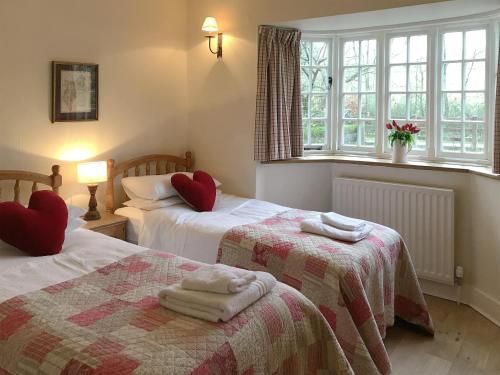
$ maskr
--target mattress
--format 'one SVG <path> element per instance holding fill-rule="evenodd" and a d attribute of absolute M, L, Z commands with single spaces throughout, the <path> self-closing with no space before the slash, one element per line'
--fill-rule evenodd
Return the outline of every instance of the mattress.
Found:
<path fill-rule="evenodd" d="M 5 243 L 0 243 L 0 303 L 10 298 L 30 292 L 85 275 L 128 256 L 145 250 L 144 248 L 91 231 L 83 229 L 77 229 L 66 236 L 62 251 L 58 255 L 39 257 L 31 257 Z"/>
<path fill-rule="evenodd" d="M 182 204 L 151 211 L 145 211 L 130 207 L 118 209 L 115 214 L 129 217 L 128 232 L 127 237 L 130 242 L 134 242 L 144 247 L 171 252 L 171 253 L 198 261 L 212 264 L 216 262 L 219 243 L 225 233 L 233 227 L 257 222 L 287 210 L 287 207 L 263 201 L 239 197 L 222 193 L 217 199 L 216 204 L 213 211 L 200 213 L 195 211 L 187 205 Z"/>

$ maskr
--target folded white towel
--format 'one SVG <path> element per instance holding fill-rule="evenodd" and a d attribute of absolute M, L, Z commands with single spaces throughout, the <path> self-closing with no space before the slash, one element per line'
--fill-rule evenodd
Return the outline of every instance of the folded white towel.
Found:
<path fill-rule="evenodd" d="M 227 322 L 243 310 L 258 300 L 272 290 L 276 283 L 276 279 L 271 274 L 263 272 L 256 272 L 257 279 L 249 285 L 246 289 L 239 293 L 231 294 L 224 294 L 187 290 L 182 288 L 180 284 L 174 284 L 159 292 L 159 302 L 162 306 L 180 313 L 191 316 L 214 322 L 222 321 Z"/>
<path fill-rule="evenodd" d="M 182 279 L 181 284 L 182 288 L 192 290 L 203 291 L 227 294 L 240 292 L 246 289 L 250 284 L 252 282 L 256 280 L 256 274 L 255 272 L 242 269 L 221 264 L 203 266 L 193 272 L 189 273 Z"/>
<path fill-rule="evenodd" d="M 364 227 L 367 225 L 366 221 L 358 219 L 348 217 L 338 214 L 334 212 L 327 213 L 321 213 L 321 219 L 323 223 L 330 225 L 342 230 L 349 231 L 363 231 Z"/>
<path fill-rule="evenodd" d="M 372 227 L 366 224 L 362 231 L 347 231 L 339 229 L 324 223 L 319 220 L 315 219 L 310 219 L 302 222 L 301 225 L 301 229 L 303 232 L 307 232 L 343 241 L 350 242 L 357 242 L 367 237 L 371 231 Z"/>

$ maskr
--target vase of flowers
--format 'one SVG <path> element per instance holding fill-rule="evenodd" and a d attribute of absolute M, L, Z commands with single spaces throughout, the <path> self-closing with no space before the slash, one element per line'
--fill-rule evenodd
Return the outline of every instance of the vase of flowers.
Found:
<path fill-rule="evenodd" d="M 386 127 L 390 132 L 388 136 L 389 141 L 393 150 L 392 162 L 397 163 L 406 163 L 408 154 L 411 150 L 416 141 L 415 135 L 419 133 L 420 129 L 412 124 L 408 123 L 403 126 L 399 126 L 395 120 L 393 120 L 392 123 L 387 123 Z"/>

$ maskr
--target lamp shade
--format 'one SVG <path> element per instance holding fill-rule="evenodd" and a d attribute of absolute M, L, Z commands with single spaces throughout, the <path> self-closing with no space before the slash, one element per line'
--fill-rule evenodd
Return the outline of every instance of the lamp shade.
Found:
<path fill-rule="evenodd" d="M 202 30 L 206 32 L 217 32 L 218 30 L 218 25 L 216 19 L 213 17 L 206 17 L 202 27 Z"/>
<path fill-rule="evenodd" d="M 107 163 L 104 161 L 100 161 L 96 162 L 79 163 L 77 166 L 77 177 L 79 183 L 90 184 L 96 184 L 107 180 Z"/>

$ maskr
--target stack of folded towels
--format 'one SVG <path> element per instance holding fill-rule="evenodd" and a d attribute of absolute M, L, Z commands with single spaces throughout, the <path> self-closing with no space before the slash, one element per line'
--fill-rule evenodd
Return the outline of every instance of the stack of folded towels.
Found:
<path fill-rule="evenodd" d="M 373 228 L 365 221 L 344 216 L 331 211 L 330 213 L 322 213 L 320 218 L 310 219 L 304 220 L 301 224 L 301 231 L 315 234 L 330 238 L 348 242 L 357 242 L 367 237 Z"/>
<path fill-rule="evenodd" d="M 221 264 L 203 266 L 185 276 L 181 281 L 166 288 L 159 293 L 159 301 L 162 306 L 180 313 L 213 322 L 227 321 L 271 291 L 276 284 L 276 280 L 271 274 L 264 272 L 255 272 L 236 268 Z"/>

